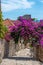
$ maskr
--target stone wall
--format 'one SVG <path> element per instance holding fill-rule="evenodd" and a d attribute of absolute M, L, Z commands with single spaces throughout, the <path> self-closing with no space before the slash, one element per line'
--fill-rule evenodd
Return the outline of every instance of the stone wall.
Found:
<path fill-rule="evenodd" d="M 38 60 L 43 61 L 43 47 L 40 45 L 35 46 L 37 47 L 33 47 L 34 55 L 34 57 Z"/>
<path fill-rule="evenodd" d="M 9 43 L 9 55 L 7 56 L 14 56 L 16 54 L 14 53 L 24 48 L 24 44 L 21 44 L 19 40 L 18 43 L 15 44 L 15 43 L 12 39 Z"/>
<path fill-rule="evenodd" d="M 17 44 L 16 45 L 13 39 L 11 40 L 9 41 L 11 42 L 8 42 L 3 39 L 4 40 L 0 40 L 0 49 L 1 57 L 6 57 L 10 56 L 10 57 L 15 55 L 15 51 L 16 52 L 20 50 L 25 48 L 25 45 L 24 44 L 20 42 L 20 38 Z M 28 42 L 26 47 L 29 48 L 29 44 Z"/>
<path fill-rule="evenodd" d="M 43 60 L 43 47 L 41 48 L 42 50 L 40 50 L 40 54 L 41 52 L 40 57 L 42 62 Z"/>
<path fill-rule="evenodd" d="M 9 52 L 8 56 L 12 56 L 15 55 L 15 44 L 13 40 L 12 39 L 9 43 Z"/>
<path fill-rule="evenodd" d="M 43 47 L 39 46 L 39 49 L 38 52 L 39 50 L 38 55 L 40 61 L 43 61 Z"/>
<path fill-rule="evenodd" d="M 16 45 L 15 43 L 12 39 L 10 42 L 6 42 L 4 39 L 0 39 L 0 58 L 7 57 L 9 56 L 10 57 L 15 55 L 15 51 L 16 52 L 20 50 L 25 48 L 25 45 L 24 44 L 20 42 L 20 39 Z M 36 59 L 36 56 L 38 60 L 39 58 L 42 62 L 43 60 L 43 47 L 39 46 L 35 46 L 37 47 L 33 47 L 33 54 L 35 55 L 33 55 Z M 26 48 L 29 48 L 29 44 L 31 43 L 27 43 L 26 46 Z"/>
<path fill-rule="evenodd" d="M 5 40 L 4 39 L 0 39 L 0 57 L 4 57 L 5 45 Z"/>

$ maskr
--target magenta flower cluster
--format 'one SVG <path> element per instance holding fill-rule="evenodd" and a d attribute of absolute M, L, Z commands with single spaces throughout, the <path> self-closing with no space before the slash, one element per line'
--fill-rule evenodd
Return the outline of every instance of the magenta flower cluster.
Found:
<path fill-rule="evenodd" d="M 33 43 L 37 43 L 37 42 L 41 45 L 43 46 L 43 20 L 39 20 L 41 21 L 39 22 L 32 21 L 32 19 L 27 20 L 22 17 L 20 17 L 20 20 L 15 22 L 14 21 L 14 26 L 11 26 L 9 27 L 10 31 L 10 35 L 9 36 L 5 35 L 7 36 L 5 37 L 6 39 L 7 40 L 9 40 L 13 38 L 13 39 L 17 41 L 19 37 L 21 37 L 26 40 L 29 40 L 29 36 L 31 35 L 32 39 L 34 38 L 35 40 L 35 42 Z M 8 38 L 7 38 L 6 37 L 10 37 Z M 31 40 L 33 41 L 34 41 L 34 40 Z"/>

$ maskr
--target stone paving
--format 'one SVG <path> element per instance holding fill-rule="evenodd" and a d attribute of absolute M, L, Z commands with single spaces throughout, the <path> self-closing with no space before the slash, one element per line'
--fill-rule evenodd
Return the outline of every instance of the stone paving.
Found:
<path fill-rule="evenodd" d="M 23 49 L 15 53 L 17 55 L 12 57 L 13 58 L 8 58 L 7 60 L 7 58 L 2 60 L 2 63 L 0 65 L 43 65 L 43 63 L 39 62 L 40 61 L 32 60 L 33 59 L 27 60 L 29 59 L 31 54 L 29 49 Z M 23 60 L 23 58 L 24 58 L 24 59 Z"/>

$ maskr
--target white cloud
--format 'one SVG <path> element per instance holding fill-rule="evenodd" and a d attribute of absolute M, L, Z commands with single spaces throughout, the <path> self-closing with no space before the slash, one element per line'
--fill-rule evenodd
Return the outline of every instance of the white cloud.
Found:
<path fill-rule="evenodd" d="M 3 12 L 12 11 L 10 10 L 18 9 L 22 9 L 31 8 L 33 4 L 34 6 L 35 2 L 29 2 L 26 0 L 2 0 L 1 7 Z"/>

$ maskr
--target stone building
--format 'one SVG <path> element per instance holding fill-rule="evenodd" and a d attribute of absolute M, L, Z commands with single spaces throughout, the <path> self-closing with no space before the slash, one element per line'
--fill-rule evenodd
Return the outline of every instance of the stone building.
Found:
<path fill-rule="evenodd" d="M 31 15 L 26 14 L 26 15 L 23 16 L 23 18 L 27 20 L 31 19 Z"/>

